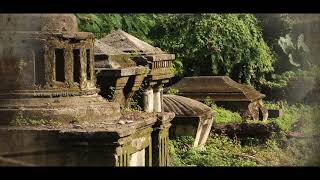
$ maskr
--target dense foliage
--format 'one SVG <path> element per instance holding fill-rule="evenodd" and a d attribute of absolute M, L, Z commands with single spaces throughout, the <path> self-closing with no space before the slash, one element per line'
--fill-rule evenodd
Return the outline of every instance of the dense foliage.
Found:
<path fill-rule="evenodd" d="M 156 45 L 172 53 L 175 53 L 178 60 L 182 61 L 184 68 L 184 73 L 186 76 L 203 75 L 227 75 L 237 81 L 249 84 L 254 84 L 264 77 L 264 73 L 273 71 L 272 62 L 272 57 L 269 49 L 263 39 L 261 31 L 258 25 L 257 21 L 253 15 L 245 14 L 193 14 L 173 15 L 169 14 L 158 17 L 158 21 L 150 34 Z"/>
<path fill-rule="evenodd" d="M 269 49 L 262 38 L 262 34 L 257 21 L 253 15 L 245 14 L 194 14 L 190 15 L 182 14 L 167 14 L 163 15 L 141 14 L 77 14 L 80 29 L 84 31 L 94 32 L 98 39 L 113 30 L 121 29 L 150 43 L 158 46 L 169 52 L 176 54 L 177 59 L 174 64 L 176 68 L 176 72 L 181 75 L 228 75 L 237 81 L 250 84 L 259 82 L 260 79 L 264 77 L 264 73 L 273 71 L 272 57 Z"/>
<path fill-rule="evenodd" d="M 263 30 L 264 39 L 265 39 L 272 52 L 274 59 L 273 68 L 274 66 L 274 72 L 267 74 L 265 80 L 263 80 L 261 88 L 269 100 L 285 100 L 290 103 L 305 102 L 310 103 L 308 99 L 313 98 L 308 93 L 314 86 L 317 78 L 319 78 L 319 71 L 320 67 L 311 57 L 311 52 L 309 46 L 312 45 L 305 41 L 305 35 L 293 17 L 287 14 L 258 14 L 257 17 Z"/>
<path fill-rule="evenodd" d="M 153 27 L 155 22 L 154 19 L 154 15 L 150 14 L 76 14 L 80 31 L 86 31 L 94 33 L 97 38 L 100 38 L 111 32 L 112 30 L 116 30 L 121 29 L 125 31 L 146 41 L 150 42 L 147 36 L 149 32 L 151 27 Z"/>
<path fill-rule="evenodd" d="M 283 14 L 274 15 L 264 14 L 257 15 L 247 14 L 76 14 L 80 30 L 92 32 L 99 38 L 114 30 L 121 29 L 151 44 L 176 55 L 176 59 L 174 63 L 174 72 L 180 76 L 213 75 L 226 75 L 239 82 L 253 85 L 267 95 L 268 99 L 285 100 L 296 99 L 291 102 L 303 101 L 306 95 L 315 84 L 319 75 L 320 67 L 314 64 L 309 55 L 309 47 L 304 41 L 304 35 L 295 31 L 295 23 L 290 16 Z M 172 164 L 178 166 L 230 166 L 283 165 L 319 165 L 319 155 L 315 153 L 320 147 L 320 143 L 311 139 L 286 139 L 286 137 L 273 137 L 264 142 L 256 138 L 246 139 L 231 139 L 225 136 L 211 135 L 204 150 L 192 147 L 193 137 L 182 137 L 171 141 L 170 148 Z M 269 120 L 268 123 L 274 123 L 281 128 L 282 132 L 296 131 L 306 135 L 319 134 L 320 107 L 312 107 L 299 104 L 291 105 L 285 103 L 280 106 L 284 109 L 284 116 Z M 215 125 L 219 125 L 239 123 L 243 120 L 238 113 L 226 110 L 213 104 L 212 100 L 208 99 L 204 102 L 216 112 Z M 268 108 L 280 108 L 279 104 L 265 103 Z M 177 89 L 169 89 L 168 94 L 177 94 Z M 265 123 L 263 122 L 245 122 L 249 123 Z"/>
<path fill-rule="evenodd" d="M 153 45 L 158 46 L 164 50 L 176 55 L 173 72 L 177 74 L 173 81 L 179 80 L 181 76 L 212 75 L 226 75 L 239 82 L 253 85 L 259 90 L 266 95 L 269 100 L 281 99 L 292 103 L 304 101 L 304 98 L 310 89 L 313 87 L 315 76 L 309 76 L 316 74 L 320 68 L 314 64 L 310 58 L 308 45 L 304 42 L 304 34 L 295 30 L 295 22 L 289 15 L 283 14 L 198 14 L 77 14 L 80 30 L 93 32 L 98 39 L 113 30 L 121 29 Z M 310 88 L 303 90 L 297 90 L 298 86 Z"/>

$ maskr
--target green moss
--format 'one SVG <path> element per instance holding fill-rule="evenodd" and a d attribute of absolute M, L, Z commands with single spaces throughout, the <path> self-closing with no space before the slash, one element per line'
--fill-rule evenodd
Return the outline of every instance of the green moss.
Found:
<path fill-rule="evenodd" d="M 57 126 L 61 126 L 62 124 L 63 123 L 59 120 L 55 119 L 44 119 L 38 118 L 40 119 L 35 119 L 23 116 L 22 113 L 19 113 L 14 120 L 12 120 L 10 124 L 14 126 L 39 126 L 44 125 Z"/>

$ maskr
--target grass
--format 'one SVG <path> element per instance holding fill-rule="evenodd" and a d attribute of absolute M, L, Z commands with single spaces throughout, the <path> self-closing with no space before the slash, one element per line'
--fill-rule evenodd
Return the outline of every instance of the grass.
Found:
<path fill-rule="evenodd" d="M 211 105 L 212 109 L 215 113 L 216 115 L 215 120 L 215 124 L 217 125 L 224 124 L 241 123 L 242 121 L 242 119 L 239 113 L 233 112 L 232 112 L 221 107 L 219 107 L 215 105 Z"/>
<path fill-rule="evenodd" d="M 274 136 L 265 141 L 255 138 L 231 139 L 229 137 L 222 135 L 211 134 L 205 146 L 205 150 L 198 149 L 192 147 L 193 137 L 180 137 L 170 141 L 170 151 L 172 166 L 259 166 L 320 166 L 320 155 L 318 152 L 320 148 L 320 143 L 319 139 L 311 138 L 295 138 L 287 139 L 286 133 L 293 130 L 298 131 L 306 135 L 311 135 L 315 134 L 320 135 L 320 107 L 312 107 L 300 104 L 294 105 L 289 105 L 283 102 L 284 116 L 269 120 L 268 123 L 275 123 L 282 129 L 282 136 Z M 211 106 L 217 113 L 216 120 L 218 124 L 226 124 L 239 122 L 238 115 L 216 106 Z M 280 103 L 267 103 L 269 107 L 278 108 Z"/>

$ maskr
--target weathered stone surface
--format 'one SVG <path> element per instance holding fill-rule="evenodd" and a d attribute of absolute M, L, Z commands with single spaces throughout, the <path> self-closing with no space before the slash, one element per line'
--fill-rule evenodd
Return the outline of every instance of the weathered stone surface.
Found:
<path fill-rule="evenodd" d="M 135 62 L 130 59 L 130 54 L 119 50 L 106 44 L 99 40 L 95 41 L 95 68 L 98 78 L 97 84 L 103 89 L 101 94 L 105 97 L 109 97 L 110 100 L 114 102 L 118 102 L 122 107 L 129 106 L 129 102 L 135 93 L 141 86 L 143 81 L 149 70 L 148 67 L 141 66 L 137 66 Z M 114 92 L 110 92 L 110 87 L 114 87 Z"/>
<path fill-rule="evenodd" d="M 262 100 L 265 96 L 251 87 L 246 85 L 240 84 L 234 81 L 230 78 L 226 76 L 198 76 L 194 77 L 186 77 L 170 87 L 171 88 L 176 88 L 178 91 L 178 95 L 188 97 L 196 100 L 203 101 L 208 97 L 212 99 L 217 105 L 222 106 L 228 109 L 239 112 L 245 116 L 251 117 L 255 120 L 259 119 L 259 110 L 261 110 L 263 114 L 263 120 L 266 120 L 268 118 L 267 111 L 263 104 Z"/>
<path fill-rule="evenodd" d="M 153 127 L 152 138 L 152 165 L 155 166 L 167 166 L 170 164 L 169 149 L 169 129 L 171 126 L 171 120 L 175 117 L 174 113 L 170 112 L 171 113 L 167 113 L 161 112 L 163 113 L 158 113 L 158 120 Z"/>
<path fill-rule="evenodd" d="M 190 135 L 195 136 L 195 140 L 194 145 L 196 147 L 203 147 L 209 135 L 212 124 L 214 118 L 214 114 L 211 108 L 202 103 L 192 99 L 180 96 L 172 95 L 163 95 L 163 106 L 165 112 L 175 112 L 175 117 L 172 122 L 171 136 L 183 136 Z"/>
<path fill-rule="evenodd" d="M 72 14 L 2 14 L 0 18 L 0 31 L 35 31 L 58 32 L 76 32 L 78 31 L 78 27 L 76 17 Z"/>
<path fill-rule="evenodd" d="M 158 115 L 147 113 L 135 112 L 124 113 L 122 117 L 117 120 L 112 122 L 108 121 L 78 122 L 76 128 L 73 123 L 57 126 L 50 126 L 50 125 L 14 127 L 0 126 L 0 138 L 1 142 L 0 151 L 0 156 L 7 158 L 8 161 L 2 162 L 0 157 L 0 165 L 8 165 L 30 166 L 28 165 L 43 166 L 167 166 L 169 162 L 168 143 L 168 130 L 170 126 L 170 122 L 174 115 L 173 113 L 163 113 Z M 123 121 L 125 124 L 119 124 L 118 121 Z"/>
<path fill-rule="evenodd" d="M 174 112 L 176 116 L 183 117 L 198 117 L 209 118 L 214 117 L 214 114 L 210 107 L 198 101 L 188 98 L 180 96 L 174 95 L 170 95 L 167 94 L 163 95 L 163 101 L 164 111 L 167 112 Z"/>
<path fill-rule="evenodd" d="M 18 120 L 42 120 L 49 121 L 52 119 L 57 119 L 62 122 L 89 120 L 110 119 L 119 117 L 119 105 L 114 103 L 110 103 L 97 94 L 99 91 L 96 85 L 96 78 L 94 68 L 94 54 L 93 47 L 94 37 L 92 33 L 78 32 L 77 22 L 75 16 L 71 14 L 2 14 L 0 17 L 0 80 L 2 84 L 0 87 L 0 114 L 3 118 L 1 119 L 0 124 L 8 124 Z"/>
<path fill-rule="evenodd" d="M 27 164 L 32 164 L 44 166 L 131 166 L 133 165 L 152 166 L 152 141 L 151 137 L 152 127 L 158 119 L 155 114 L 136 112 L 122 114 L 124 115 L 118 119 L 112 122 L 108 121 L 91 121 L 77 122 L 77 128 L 74 123 L 56 126 L 52 125 L 26 126 L 1 126 L 0 131 L 1 137 L 0 156 L 10 158 L 14 160 L 23 162 Z M 144 152 L 149 159 L 144 159 L 145 164 L 138 164 L 133 160 L 131 161 L 132 155 L 138 152 Z M 119 124 L 118 121 L 125 121 L 125 124 Z"/>
<path fill-rule="evenodd" d="M 186 77 L 181 80 L 172 86 L 170 87 L 178 89 L 178 94 L 184 96 L 191 97 L 198 100 L 202 100 L 209 96 L 215 101 L 247 101 L 252 102 L 259 99 L 266 97 L 257 91 L 253 88 L 248 86 L 237 83 L 227 76 L 196 76 L 194 77 Z"/>
<path fill-rule="evenodd" d="M 136 64 L 144 66 L 149 67 L 150 71 L 148 75 L 148 81 L 154 81 L 162 83 L 166 83 L 162 80 L 166 80 L 173 77 L 172 70 L 170 69 L 172 66 L 172 62 L 175 58 L 175 54 L 168 54 L 162 51 L 160 48 L 154 47 L 147 43 L 121 30 L 117 30 L 119 31 L 114 31 L 109 34 L 100 40 L 103 43 L 108 46 L 110 46 L 123 52 L 124 53 L 130 53 L 132 60 L 134 60 Z"/>
<path fill-rule="evenodd" d="M 130 59 L 130 54 L 121 51 L 104 43 L 99 40 L 95 40 L 94 46 L 95 48 L 95 67 L 98 68 L 109 68 L 116 69 L 125 68 L 129 67 L 136 66 L 136 63 Z"/>
<path fill-rule="evenodd" d="M 121 30 L 117 30 L 112 32 L 106 36 L 101 39 L 100 40 L 100 41 L 121 51 L 126 52 L 130 52 L 128 53 L 134 52 L 148 54 L 152 54 L 163 53 L 163 51 L 159 48 L 154 47 L 147 43 Z"/>
<path fill-rule="evenodd" d="M 27 165 L 82 166 L 135 166 L 168 165 L 168 131 L 172 117 L 162 112 L 161 118 L 152 113 L 132 112 L 126 112 L 120 116 L 119 103 L 110 103 L 97 94 L 99 90 L 96 86 L 94 55 L 94 38 L 93 33 L 77 32 L 77 23 L 74 15 L 20 15 L 4 15 L 0 16 L 0 24 L 8 26 L 0 28 L 0 80 L 4 83 L 0 88 L 0 133 L 2 134 L 0 144 L 0 165 L 4 161 L 12 164 L 22 162 Z M 101 61 L 96 65 L 105 68 L 117 68 L 106 61 L 111 60 L 126 68 L 121 69 L 119 73 L 110 77 L 116 78 L 117 94 L 122 94 L 118 91 L 123 88 L 125 99 L 132 97 L 131 91 L 138 90 L 143 80 L 147 67 L 136 67 L 134 62 L 124 53 L 113 55 L 117 51 L 101 45 L 98 54 Z M 152 145 L 159 148 L 153 150 L 158 151 L 157 156 L 152 154 Z M 163 62 L 161 67 L 169 63 Z M 153 142 L 153 138 L 159 140 Z M 154 164 L 153 157 L 157 163 Z"/>

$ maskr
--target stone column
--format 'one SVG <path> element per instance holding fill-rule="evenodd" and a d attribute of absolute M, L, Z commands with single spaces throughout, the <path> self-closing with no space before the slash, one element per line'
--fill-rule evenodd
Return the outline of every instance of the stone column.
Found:
<path fill-rule="evenodd" d="M 128 82 L 129 78 L 130 77 L 126 76 L 124 77 L 120 77 L 116 79 L 115 90 L 114 89 L 113 100 L 111 101 L 117 102 L 119 103 L 121 107 L 125 107 L 126 103 L 126 99 L 123 91 L 124 89 L 124 88 Z"/>
<path fill-rule="evenodd" d="M 148 89 L 143 92 L 144 109 L 145 112 L 153 112 L 154 108 L 153 106 L 154 104 L 153 89 L 151 88 Z"/>
<path fill-rule="evenodd" d="M 159 87 L 157 87 L 153 89 L 154 99 L 154 112 L 162 112 L 162 94 L 161 96 L 163 89 L 160 85 Z"/>

